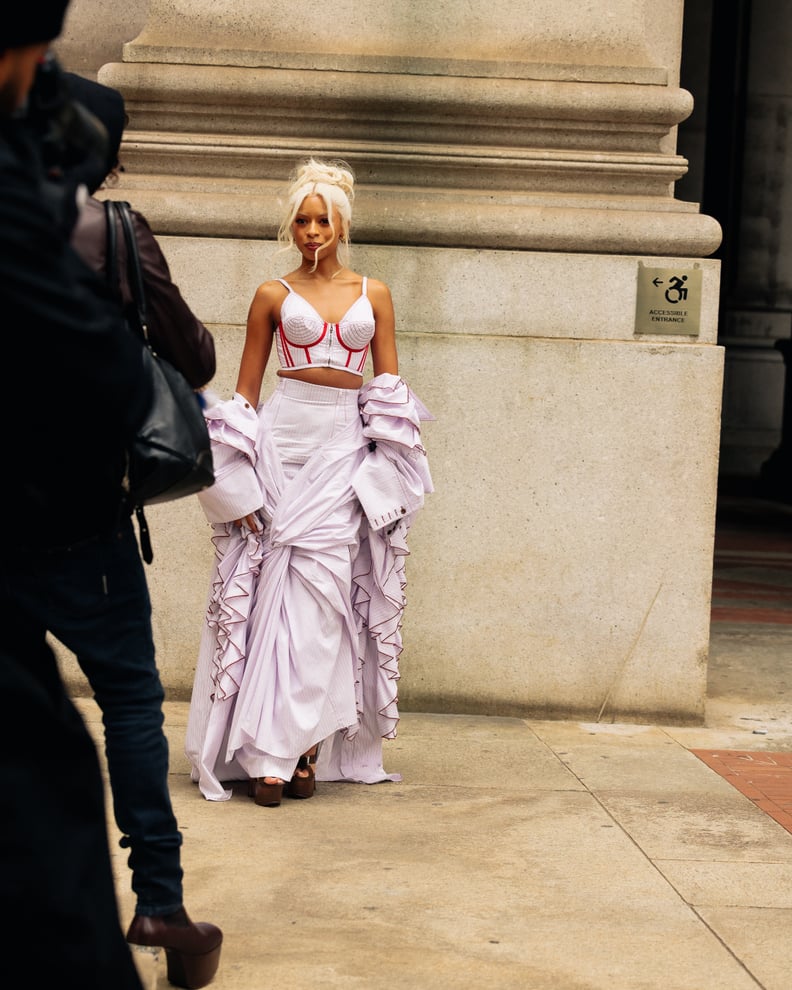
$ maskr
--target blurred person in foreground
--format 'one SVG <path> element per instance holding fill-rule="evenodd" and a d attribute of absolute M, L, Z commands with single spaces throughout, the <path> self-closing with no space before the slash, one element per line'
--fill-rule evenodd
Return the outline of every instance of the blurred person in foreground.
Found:
<path fill-rule="evenodd" d="M 193 923 L 183 908 L 183 874 L 180 858 L 182 839 L 172 807 L 168 784 L 169 752 L 163 725 L 163 690 L 156 662 L 148 588 L 128 506 L 115 528 L 105 559 L 124 583 L 125 593 L 108 602 L 101 614 L 88 619 L 82 598 L 63 597 L 64 612 L 51 618 L 50 630 L 72 651 L 90 683 L 103 714 L 110 781 L 116 822 L 123 836 L 121 845 L 130 849 L 129 863 L 137 905 L 126 939 L 136 945 L 165 947 L 170 981 L 179 987 L 199 988 L 211 981 L 218 967 L 222 940 L 220 928 L 205 922 Z M 207 384 L 215 372 L 214 339 L 191 311 L 171 278 L 168 264 L 144 216 L 131 208 L 130 213 L 140 260 L 148 317 L 148 337 L 155 351 L 179 370 L 196 390 Z M 106 283 L 107 279 L 107 220 L 104 204 L 92 195 L 119 167 L 118 154 L 127 117 L 121 92 L 70 72 L 62 75 L 70 95 L 104 126 L 108 140 L 102 169 L 74 167 L 65 173 L 71 182 L 82 179 L 90 195 L 82 206 L 71 234 L 71 244 L 86 264 Z M 117 270 L 109 282 L 117 287 L 119 305 L 127 308 L 132 302 L 123 232 L 116 218 Z"/>
<path fill-rule="evenodd" d="M 6 481 L 0 496 L 4 525 L 0 566 L 0 688 L 6 707 L 0 737 L 2 775 L 0 881 L 6 917 L 1 931 L 7 948 L 26 959 L 28 985 L 138 990 L 140 983 L 120 926 L 108 845 L 103 786 L 94 743 L 65 691 L 46 633 L 90 645 L 117 679 L 106 687 L 116 706 L 116 730 L 129 732 L 145 707 L 150 723 L 138 736 L 162 734 L 161 689 L 155 667 L 143 699 L 132 690 L 134 664 L 120 646 L 132 637 L 145 646 L 148 633 L 139 616 L 148 599 L 136 544 L 121 489 L 125 449 L 149 402 L 149 384 L 142 374 L 139 341 L 128 331 L 117 303 L 67 243 L 78 210 L 70 182 L 54 192 L 58 169 L 47 160 L 32 123 L 32 88 L 50 43 L 60 32 L 68 0 L 30 0 L 0 14 L 0 297 L 6 372 L 4 376 Z M 179 834 L 174 828 L 159 859 L 140 852 L 127 835 L 123 841 L 160 901 L 138 904 L 128 938 L 137 925 L 136 943 L 166 947 L 170 975 L 187 987 L 203 987 L 215 974 L 222 936 L 218 928 L 190 923 L 180 899 Z M 151 840 L 149 820 L 130 821 L 130 831 Z M 178 886 L 179 898 L 166 899 Z"/>
<path fill-rule="evenodd" d="M 43 628 L 20 611 L 15 593 L 18 570 L 50 569 L 56 558 L 45 549 L 47 542 L 78 541 L 109 512 L 98 491 L 94 499 L 88 486 L 118 453 L 135 407 L 147 398 L 136 347 L 116 312 L 100 301 L 87 283 L 87 274 L 69 248 L 41 185 L 38 155 L 19 116 L 48 43 L 59 35 L 67 3 L 32 0 L 0 14 L 0 297 L 4 369 L 6 479 L 1 491 L 4 531 L 0 554 L 0 692 L 5 707 L 0 730 L 0 836 L 0 884 L 5 918 L 0 939 L 6 959 L 24 960 L 26 985 L 41 988 L 72 984 L 85 988 L 139 990 L 141 985 L 120 925 L 107 837 L 103 785 L 94 742 L 67 696 Z M 84 487 L 79 471 L 94 464 Z M 50 590 L 42 580 L 39 593 L 44 600 Z M 22 552 L 28 541 L 39 551 Z"/>

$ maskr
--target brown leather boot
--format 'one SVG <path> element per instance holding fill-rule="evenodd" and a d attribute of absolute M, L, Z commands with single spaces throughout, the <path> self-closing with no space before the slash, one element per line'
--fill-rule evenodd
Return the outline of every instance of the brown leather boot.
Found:
<path fill-rule="evenodd" d="M 161 916 L 151 916 L 135 915 L 126 936 L 126 941 L 134 946 L 162 947 L 166 953 L 168 981 L 176 986 L 196 990 L 206 986 L 214 977 L 218 968 L 223 937 L 222 932 L 217 926 L 205 922 L 193 923 L 183 908 L 172 914 Z"/>

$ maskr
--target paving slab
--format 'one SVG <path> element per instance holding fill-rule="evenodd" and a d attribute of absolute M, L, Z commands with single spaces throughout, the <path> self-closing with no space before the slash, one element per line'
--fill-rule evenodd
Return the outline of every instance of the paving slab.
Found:
<path fill-rule="evenodd" d="M 792 836 L 749 800 L 732 788 L 727 793 L 713 786 L 709 792 L 675 792 L 672 784 L 664 795 L 655 790 L 648 792 L 598 791 L 600 802 L 652 861 L 664 859 L 722 861 L 725 857 L 731 864 L 744 863 L 792 861 Z"/>
<path fill-rule="evenodd" d="M 664 732 L 688 749 L 716 748 L 742 750 L 792 751 L 792 712 L 781 711 L 771 703 L 760 706 L 746 706 L 733 699 L 722 699 L 707 705 L 706 725 L 698 726 L 664 726 Z"/>
<path fill-rule="evenodd" d="M 629 789 L 645 793 L 654 790 L 665 795 L 670 790 L 691 792 L 710 791 L 713 787 L 728 794 L 728 786 L 712 779 L 712 772 L 660 727 L 625 724 L 601 724 L 558 722 L 531 722 L 533 731 L 562 760 L 564 764 L 587 789 L 595 792 L 618 789 Z M 668 778 L 673 765 L 673 781 Z"/>
<path fill-rule="evenodd" d="M 657 866 L 688 904 L 698 907 L 741 907 L 782 909 L 789 912 L 788 917 L 792 923 L 792 864 L 787 856 L 785 861 L 776 863 L 760 862 L 699 862 L 659 860 Z"/>
<path fill-rule="evenodd" d="M 790 936 L 790 916 L 788 911 L 763 908 L 701 908 L 699 913 L 708 926 L 729 946 L 736 956 L 755 976 L 765 990 L 789 990 L 792 970 L 792 940 Z"/>

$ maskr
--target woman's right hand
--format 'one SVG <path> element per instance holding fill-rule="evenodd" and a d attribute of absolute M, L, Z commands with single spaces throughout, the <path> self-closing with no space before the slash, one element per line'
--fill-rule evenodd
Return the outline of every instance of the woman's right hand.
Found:
<path fill-rule="evenodd" d="M 261 528 L 255 513 L 251 513 L 240 519 L 234 520 L 233 525 L 238 528 L 242 528 L 244 524 L 253 532 L 259 532 Z"/>

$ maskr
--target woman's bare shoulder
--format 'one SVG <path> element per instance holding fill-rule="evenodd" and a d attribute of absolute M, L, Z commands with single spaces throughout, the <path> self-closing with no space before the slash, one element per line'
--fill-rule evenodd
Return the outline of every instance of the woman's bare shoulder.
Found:
<path fill-rule="evenodd" d="M 391 295 L 390 290 L 386 283 L 378 279 L 369 277 L 367 281 L 367 292 L 372 299 L 391 300 Z"/>
<path fill-rule="evenodd" d="M 277 279 L 272 279 L 264 282 L 259 285 L 254 294 L 251 304 L 251 310 L 259 312 L 268 311 L 277 311 L 288 293 L 288 291 Z"/>
<path fill-rule="evenodd" d="M 281 299 L 288 291 L 286 287 L 277 279 L 270 279 L 260 284 L 257 289 L 255 295 L 267 299 Z"/>

